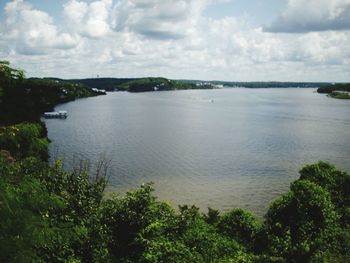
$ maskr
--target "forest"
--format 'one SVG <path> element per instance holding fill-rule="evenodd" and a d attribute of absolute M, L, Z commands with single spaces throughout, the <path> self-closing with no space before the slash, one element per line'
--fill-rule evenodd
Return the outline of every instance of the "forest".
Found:
<path fill-rule="evenodd" d="M 157 198 L 154 193 L 152 183 L 146 183 L 124 195 L 105 193 L 108 182 L 107 165 L 103 160 L 95 167 L 88 168 L 83 162 L 71 171 L 64 171 L 62 160 L 56 160 L 51 166 L 48 162 L 48 140 L 44 125 L 40 121 L 41 111 L 51 108 L 57 103 L 82 97 L 97 95 L 85 87 L 57 82 L 27 82 L 22 71 L 11 67 L 8 62 L 0 62 L 0 102 L 1 116 L 0 139 L 0 262 L 235 262 L 283 262 L 290 263 L 317 262 L 341 263 L 350 261 L 350 175 L 326 162 L 305 165 L 300 171 L 299 179 L 291 183 L 289 191 L 271 203 L 263 219 L 258 219 L 250 212 L 236 207 L 223 213 L 211 207 L 203 214 L 193 203 L 175 208 Z M 18 98 L 12 94 L 22 94 Z"/>

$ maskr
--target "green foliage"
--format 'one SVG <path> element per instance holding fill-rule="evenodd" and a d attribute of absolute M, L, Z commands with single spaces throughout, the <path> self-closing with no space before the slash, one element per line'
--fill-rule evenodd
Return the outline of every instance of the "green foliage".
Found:
<path fill-rule="evenodd" d="M 47 198 L 48 196 L 40 188 L 40 184 L 34 180 L 30 181 L 26 180 L 21 181 L 20 184 L 15 187 L 5 183 L 3 178 L 0 179 L 0 216 L 1 220 L 0 225 L 0 262 L 27 262 L 34 258 L 37 258 L 35 246 L 46 244 L 46 240 L 45 236 L 47 232 L 48 224 L 39 216 L 41 215 L 36 212 L 31 211 L 34 209 L 40 213 L 43 207 L 43 203 L 42 198 Z"/>
<path fill-rule="evenodd" d="M 308 180 L 320 186 L 325 189 L 330 193 L 332 201 L 341 216 L 341 222 L 345 225 L 350 226 L 350 194 L 350 176 L 348 173 L 338 170 L 335 166 L 325 162 L 319 162 L 319 163 L 310 165 L 306 165 L 300 172 L 300 180 Z"/>
<path fill-rule="evenodd" d="M 333 92 L 328 95 L 332 97 L 334 98 L 341 99 L 350 99 L 350 92 L 345 92 L 333 91 Z"/>
<path fill-rule="evenodd" d="M 200 262 L 200 257 L 196 254 L 191 252 L 191 250 L 187 247 L 180 241 L 156 240 L 151 240 L 141 258 L 140 262 L 147 262 L 151 263 L 158 262 L 170 263 L 185 262 Z"/>
<path fill-rule="evenodd" d="M 113 197 L 104 203 L 102 212 L 103 222 L 108 228 L 110 238 L 108 246 L 112 254 L 115 258 L 126 258 L 137 259 L 144 251 L 147 240 L 155 236 L 162 235 L 162 233 L 167 231 L 167 228 L 171 225 L 170 221 L 174 214 L 174 210 L 164 203 L 157 202 L 154 196 L 151 194 L 153 190 L 150 184 L 141 185 L 141 188 L 134 192 L 128 192 L 124 198 Z"/>
<path fill-rule="evenodd" d="M 1 255 L 11 260 L 5 262 L 27 262 L 32 260 L 47 262 L 66 262 L 66 260 L 80 260 L 87 262 L 100 258 L 102 260 L 109 257 L 105 243 L 105 229 L 100 222 L 99 209 L 105 184 L 102 179 L 95 181 L 90 181 L 87 173 L 83 172 L 78 175 L 64 172 L 59 165 L 51 167 L 46 163 L 32 157 L 16 162 L 7 158 L 3 153 L 0 157 L 0 169 L 1 173 L 0 180 L 0 228 Z"/>
<path fill-rule="evenodd" d="M 274 202 L 267 213 L 266 218 L 266 226 L 269 236 L 269 248 L 273 255 L 285 257 L 288 262 L 308 262 L 320 251 L 329 249 L 329 242 L 332 238 L 333 232 L 338 226 L 338 221 L 339 217 L 331 200 L 330 195 L 326 190 L 312 182 L 305 180 L 300 180 L 292 183 L 290 192 Z"/>
<path fill-rule="evenodd" d="M 121 260 L 122 262 L 130 260 L 133 262 L 215 262 L 224 259 L 232 258 L 241 253 L 245 254 L 244 249 L 234 239 L 221 235 L 214 226 L 209 225 L 200 214 L 198 208 L 191 206 L 180 206 L 178 215 L 169 205 L 158 201 L 152 194 L 153 189 L 150 184 L 146 184 L 136 191 L 127 193 L 124 197 L 120 197 L 116 196 L 111 199 L 105 201 L 103 205 L 103 224 L 106 225 L 109 232 L 109 250 L 112 255 L 112 258 Z"/>
<path fill-rule="evenodd" d="M 332 166 L 322 162 L 304 167 L 301 172 L 301 178 L 292 184 L 290 192 L 273 202 L 267 214 L 263 225 L 250 213 L 241 209 L 234 209 L 221 215 L 217 210 L 209 209 L 208 215 L 201 214 L 196 206 L 180 206 L 178 213 L 167 204 L 156 199 L 151 184 L 145 184 L 138 189 L 123 196 L 115 196 L 103 199 L 105 184 L 103 178 L 91 179 L 86 171 L 64 172 L 59 161 L 52 166 L 33 157 L 15 161 L 3 151 L 0 157 L 0 261 L 25 262 L 31 261 L 46 262 L 241 262 L 349 262 L 350 231 L 347 225 L 342 224 L 340 207 L 349 207 L 343 199 L 348 197 L 345 192 L 336 198 L 331 195 L 343 189 L 337 185 L 349 176 Z M 264 249 L 256 250 L 255 245 L 260 242 L 265 243 Z"/>
<path fill-rule="evenodd" d="M 224 259 L 233 258 L 239 253 L 245 253 L 245 249 L 238 244 L 235 239 L 230 238 L 220 234 L 214 226 L 208 225 L 202 218 L 198 218 L 190 223 L 185 231 L 180 238 L 186 246 L 190 248 L 191 250 L 200 259 L 196 262 L 215 262 Z"/>
<path fill-rule="evenodd" d="M 23 123 L 12 126 L 4 127 L 0 127 L 0 149 L 8 151 L 14 158 L 19 159 L 26 158 L 24 157 L 34 156 L 44 160 L 47 159 L 48 155 L 47 146 L 48 148 L 48 140 L 43 136 L 43 132 L 42 127 L 38 124 Z"/>
<path fill-rule="evenodd" d="M 260 222 L 250 213 L 242 209 L 238 208 L 239 209 L 234 209 L 222 215 L 219 221 L 218 226 L 219 230 L 223 233 L 237 240 L 250 247 L 253 247 L 253 244 L 255 237 L 260 230 L 261 226 Z"/>
<path fill-rule="evenodd" d="M 20 163 L 9 163 L 0 155 L 0 171 L 3 171 L 0 178 L 0 244 L 0 262 L 26 262 L 34 260 L 40 261 L 39 250 L 43 247 L 53 245 L 51 241 L 52 237 L 57 236 L 54 229 L 50 227 L 50 214 L 53 209 L 61 209 L 65 206 L 63 200 L 58 196 L 49 194 L 42 183 L 37 178 L 25 176 L 21 173 L 22 167 Z"/>

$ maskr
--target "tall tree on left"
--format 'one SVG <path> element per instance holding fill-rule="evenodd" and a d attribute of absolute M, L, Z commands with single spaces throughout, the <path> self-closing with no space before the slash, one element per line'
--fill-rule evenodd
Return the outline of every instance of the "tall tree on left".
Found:
<path fill-rule="evenodd" d="M 6 61 L 0 61 L 0 104 L 2 101 L 2 97 L 5 89 L 13 87 L 18 81 L 22 81 L 25 75 L 23 70 L 12 68 L 10 66 L 10 62 Z"/>

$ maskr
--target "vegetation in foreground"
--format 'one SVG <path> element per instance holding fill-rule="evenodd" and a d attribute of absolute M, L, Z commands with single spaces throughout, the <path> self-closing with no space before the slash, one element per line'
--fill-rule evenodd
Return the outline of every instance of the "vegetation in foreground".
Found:
<path fill-rule="evenodd" d="M 43 159 L 47 140 L 40 136 L 40 124 L 21 124 L 13 126 L 2 127 L 0 131 L 0 245 L 0 262 L 7 262 L 201 262 L 350 262 L 350 175 L 325 162 L 305 166 L 300 172 L 300 178 L 291 184 L 290 191 L 272 203 L 262 222 L 244 209 L 235 208 L 223 214 L 210 207 L 207 214 L 201 214 L 196 206 L 180 206 L 178 212 L 168 204 L 158 200 L 153 194 L 152 184 L 146 184 L 124 196 L 105 197 L 104 192 L 106 184 L 105 174 L 98 170 L 94 173 L 81 168 L 70 172 L 63 171 L 59 159 L 52 167 Z"/>
<path fill-rule="evenodd" d="M 291 184 L 290 191 L 273 202 L 262 221 L 243 209 L 235 208 L 225 213 L 209 208 L 206 214 L 201 214 L 196 206 L 180 206 L 178 213 L 166 203 L 158 200 L 153 194 L 152 184 L 146 184 L 124 196 L 105 197 L 106 176 L 105 171 L 100 164 L 95 171 L 89 171 L 82 166 L 70 172 L 63 171 L 61 161 L 57 160 L 51 167 L 47 162 L 47 152 L 48 142 L 43 126 L 39 123 L 21 123 L 0 128 L 0 262 L 259 262 L 289 262 L 293 263 L 312 262 L 350 262 L 350 175 L 325 162 L 305 166 L 300 172 L 300 178 Z M 10 75 L 5 75 L 3 69 L 10 69 L 6 63 L 0 70 L 0 98 L 5 105 L 9 89 L 19 87 L 22 80 L 21 71 L 10 70 Z M 18 120 L 30 120 L 19 112 Z M 13 113 L 4 111 L 5 119 Z M 33 102 L 41 105 L 40 99 Z"/>

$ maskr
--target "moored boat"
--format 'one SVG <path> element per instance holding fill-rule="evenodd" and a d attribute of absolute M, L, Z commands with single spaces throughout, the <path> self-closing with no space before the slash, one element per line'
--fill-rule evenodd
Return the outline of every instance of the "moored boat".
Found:
<path fill-rule="evenodd" d="M 68 115 L 67 111 L 60 111 L 56 112 L 45 112 L 43 115 L 44 118 L 67 118 L 68 116 Z"/>

